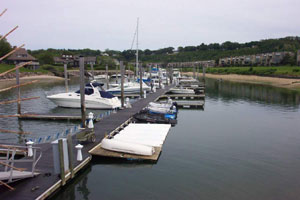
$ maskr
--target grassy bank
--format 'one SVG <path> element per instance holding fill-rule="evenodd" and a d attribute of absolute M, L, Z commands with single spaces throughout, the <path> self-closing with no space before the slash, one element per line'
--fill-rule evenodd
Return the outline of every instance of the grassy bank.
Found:
<path fill-rule="evenodd" d="M 249 75 L 267 76 L 284 77 L 300 77 L 300 67 L 298 66 L 258 66 L 256 67 L 225 67 L 207 68 L 206 72 L 208 73 L 215 74 L 230 74 Z"/>

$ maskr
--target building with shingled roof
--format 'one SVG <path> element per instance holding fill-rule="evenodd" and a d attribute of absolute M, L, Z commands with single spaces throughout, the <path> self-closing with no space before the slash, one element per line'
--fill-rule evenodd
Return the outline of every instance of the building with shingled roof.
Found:
<path fill-rule="evenodd" d="M 25 66 L 25 67 L 29 69 L 34 70 L 38 69 L 40 65 L 37 59 L 28 53 L 25 48 L 20 48 L 8 57 L 5 61 L 8 64 L 18 65 L 23 63 L 31 61 L 32 63 Z"/>

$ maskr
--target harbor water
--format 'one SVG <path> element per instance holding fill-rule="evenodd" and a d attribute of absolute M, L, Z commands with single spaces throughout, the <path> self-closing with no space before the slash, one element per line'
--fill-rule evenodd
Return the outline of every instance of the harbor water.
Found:
<path fill-rule="evenodd" d="M 180 110 L 178 116 L 178 124 L 172 128 L 163 147 L 162 153 L 157 163 L 150 163 L 126 161 L 127 162 L 111 159 L 96 159 L 70 184 L 56 194 L 53 198 L 58 200 L 71 199 L 171 199 L 186 199 L 259 200 L 272 200 L 277 199 L 294 200 L 299 199 L 300 193 L 299 189 L 300 183 L 300 130 L 299 93 L 288 90 L 259 85 L 235 83 L 208 79 L 206 83 L 206 98 L 204 111 L 198 110 Z"/>
<path fill-rule="evenodd" d="M 298 92 L 289 90 L 260 85 L 237 83 L 207 79 L 206 84 L 205 110 L 193 109 L 180 109 L 178 115 L 178 124 L 170 130 L 159 159 L 156 163 L 126 161 L 111 159 L 97 158 L 66 186 L 55 194 L 52 198 L 60 200 L 71 199 L 113 199 L 211 199 L 234 200 L 272 200 L 276 199 L 295 200 L 300 198 L 300 111 L 299 106 L 300 96 Z M 64 90 L 63 82 L 37 84 L 22 88 L 22 97 L 40 96 L 40 99 L 21 103 L 25 111 L 43 113 L 74 113 L 80 114 L 80 110 L 58 108 L 51 102 L 45 98 L 45 92 L 51 94 Z M 0 119 L 0 128 L 30 132 L 36 136 L 54 134 L 79 123 L 74 122 L 36 121 L 19 121 L 15 119 Z M 24 137 L 12 134 L 1 134 L 1 142 L 21 143 Z M 16 104 L 0 106 L 0 114 L 16 114 Z M 15 99 L 16 92 L 0 93 L 0 99 Z M 76 81 L 71 83 L 71 90 L 78 90 Z"/>

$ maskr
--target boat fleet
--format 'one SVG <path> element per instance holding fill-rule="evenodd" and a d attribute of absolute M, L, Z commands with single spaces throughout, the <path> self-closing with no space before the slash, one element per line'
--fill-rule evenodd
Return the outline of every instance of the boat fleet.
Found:
<path fill-rule="evenodd" d="M 121 79 L 121 75 L 119 74 L 109 76 L 107 75 L 100 75 L 94 76 L 94 80 L 86 84 L 84 92 L 85 94 L 85 102 L 86 108 L 93 109 L 116 109 L 121 107 L 121 101 L 113 95 L 119 95 L 121 92 L 121 84 L 116 81 Z M 155 90 L 159 87 L 164 88 L 164 84 L 168 82 L 166 70 L 155 67 L 150 70 L 152 71 L 143 73 L 142 91 L 148 93 Z M 80 94 L 80 90 L 77 91 L 60 93 L 51 95 L 47 95 L 47 98 L 60 107 L 71 108 L 81 108 Z M 139 79 L 129 81 L 127 76 L 123 76 L 128 80 L 124 83 L 124 94 L 140 94 L 140 84 Z M 175 94 L 184 93 L 193 93 L 187 89 L 181 88 L 172 88 L 170 92 L 177 93 Z M 157 106 L 149 106 L 149 110 L 154 113 L 158 113 L 162 111 L 165 105 Z M 181 77 L 179 70 L 174 70 L 174 82 L 178 82 Z M 109 83 L 110 89 L 104 89 L 104 84 L 100 82 L 102 82 L 109 79 L 110 85 Z"/>

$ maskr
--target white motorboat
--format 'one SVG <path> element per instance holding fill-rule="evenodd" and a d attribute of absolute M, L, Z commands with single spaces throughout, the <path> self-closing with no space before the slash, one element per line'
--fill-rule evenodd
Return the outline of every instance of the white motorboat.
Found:
<path fill-rule="evenodd" d="M 140 83 L 136 82 L 127 82 L 129 83 L 124 83 L 124 93 L 129 94 L 139 93 L 140 91 Z M 113 94 L 117 94 L 121 93 L 121 87 L 120 85 L 118 86 L 107 90 L 107 92 L 109 92 Z M 151 88 L 143 82 L 142 87 L 143 91 L 150 92 Z"/>
<path fill-rule="evenodd" d="M 121 107 L 121 103 L 120 100 L 109 93 L 104 91 L 99 91 L 98 87 L 104 85 L 97 83 L 94 82 L 87 84 L 85 88 L 85 104 L 86 108 L 93 109 L 113 109 Z M 46 97 L 57 105 L 61 107 L 72 108 L 80 108 L 81 106 L 80 94 L 80 90 L 79 90 L 75 92 L 63 93 L 52 95 Z"/>
<path fill-rule="evenodd" d="M 170 101 L 166 103 L 160 103 L 150 102 L 148 106 L 147 107 L 148 110 L 155 113 L 161 113 L 168 114 L 166 113 L 173 114 L 177 113 L 177 111 L 176 104 L 172 104 L 174 103 L 171 101 Z"/>
<path fill-rule="evenodd" d="M 168 91 L 171 93 L 176 94 L 195 94 L 195 91 L 191 89 L 179 88 L 172 88 Z"/>
<path fill-rule="evenodd" d="M 94 76 L 94 80 L 101 80 L 99 81 L 105 80 L 110 78 L 110 77 L 108 74 L 107 76 L 104 74 L 100 74 L 102 75 L 98 75 Z"/>

